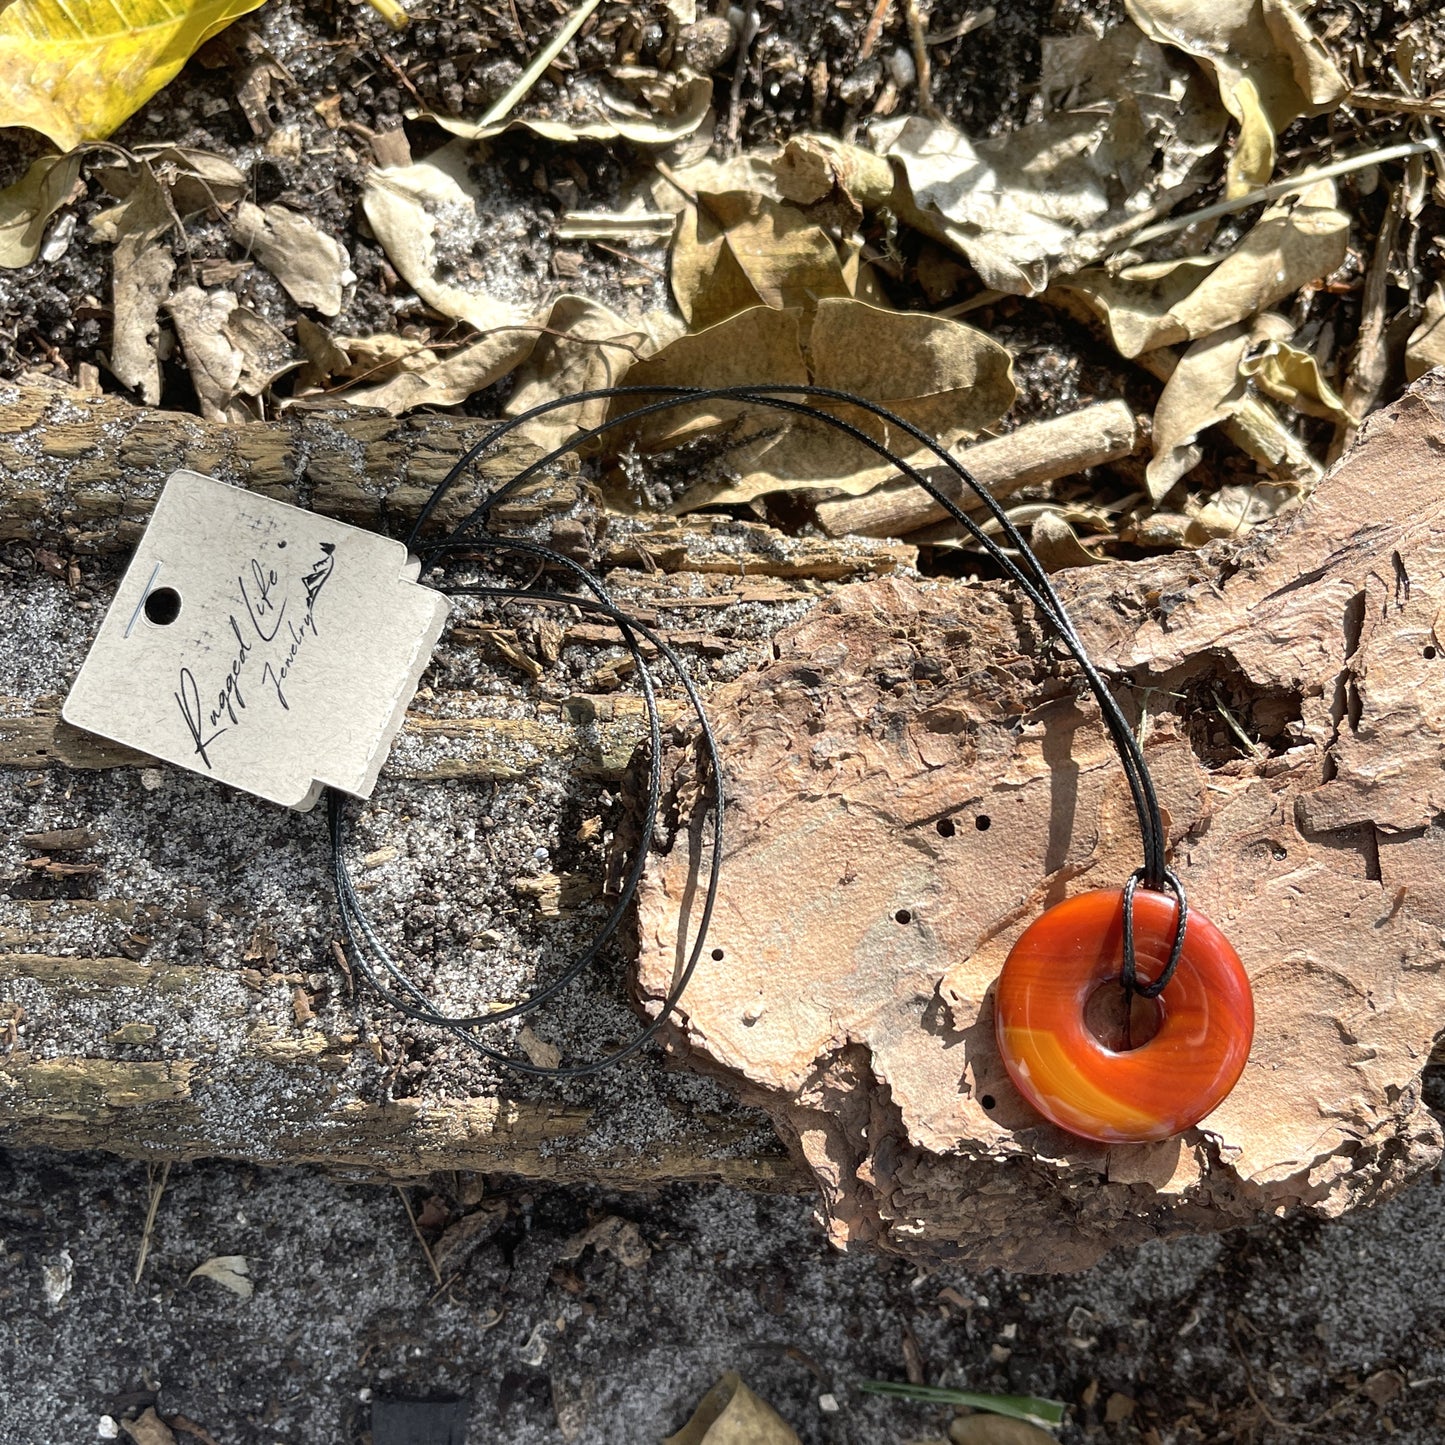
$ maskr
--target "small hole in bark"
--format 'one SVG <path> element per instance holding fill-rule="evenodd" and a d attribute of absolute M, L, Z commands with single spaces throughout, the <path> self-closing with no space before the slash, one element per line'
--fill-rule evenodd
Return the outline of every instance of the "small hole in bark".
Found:
<path fill-rule="evenodd" d="M 1434 660 L 1437 655 L 1437 650 L 1434 646 L 1428 645 L 1423 650 L 1423 655 L 1426 660 Z"/>
<path fill-rule="evenodd" d="M 992 1110 L 996 1104 L 995 1098 L 990 1094 L 983 1094 L 980 1098 L 981 1106 L 986 1110 Z"/>
<path fill-rule="evenodd" d="M 178 618 L 181 608 L 181 596 L 175 589 L 168 587 L 161 587 L 150 592 L 145 598 L 144 611 L 147 620 L 158 626 L 168 626 Z"/>
<path fill-rule="evenodd" d="M 1096 988 L 1085 1003 L 1084 1021 L 1091 1034 L 1108 1050 L 1117 1053 L 1142 1046 L 1156 1035 L 1162 1022 L 1162 1010 L 1157 1001 L 1135 994 L 1132 998 L 1131 1025 L 1126 1044 L 1125 1023 L 1125 994 L 1121 983 L 1111 981 Z"/>
<path fill-rule="evenodd" d="M 911 922 L 912 915 L 909 909 L 900 909 L 894 915 L 897 922 L 905 925 Z"/>
<path fill-rule="evenodd" d="M 991 819 L 988 815 L 980 814 L 975 819 L 975 826 L 978 831 L 982 832 L 987 831 L 991 826 Z"/>
<path fill-rule="evenodd" d="M 940 836 L 947 838 L 954 836 L 956 831 L 955 825 L 951 819 L 944 818 L 939 820 L 936 825 L 936 829 Z"/>
<path fill-rule="evenodd" d="M 724 950 L 720 948 L 714 948 L 711 952 L 711 956 L 714 961 L 722 961 L 724 957 Z"/>

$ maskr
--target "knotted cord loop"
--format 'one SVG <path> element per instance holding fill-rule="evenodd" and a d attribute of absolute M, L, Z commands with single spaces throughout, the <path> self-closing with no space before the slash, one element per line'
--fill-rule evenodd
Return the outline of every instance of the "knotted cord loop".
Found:
<path fill-rule="evenodd" d="M 1134 934 L 1134 897 L 1138 886 L 1144 879 L 1144 871 L 1142 867 L 1130 874 L 1123 891 L 1123 963 L 1121 979 L 1126 994 L 1155 999 L 1161 995 L 1174 975 L 1182 955 L 1187 926 L 1188 904 L 1182 884 L 1172 869 L 1165 868 L 1164 881 L 1169 891 L 1174 892 L 1178 905 L 1178 916 L 1173 944 L 1164 968 L 1153 981 L 1141 984 L 1137 977 L 1137 958 Z"/>

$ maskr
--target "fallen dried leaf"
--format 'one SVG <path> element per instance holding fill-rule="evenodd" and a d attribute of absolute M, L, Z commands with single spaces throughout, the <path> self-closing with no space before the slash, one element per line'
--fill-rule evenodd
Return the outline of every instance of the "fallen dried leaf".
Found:
<path fill-rule="evenodd" d="M 232 405 L 239 391 L 245 356 L 230 335 L 228 323 L 239 302 L 233 292 L 222 290 L 207 292 L 191 284 L 180 289 L 166 303 L 173 322 L 200 405 L 201 415 L 211 421 L 243 420 L 243 414 L 233 412 Z"/>
<path fill-rule="evenodd" d="M 1413 381 L 1435 366 L 1445 364 L 1445 295 L 1445 283 L 1437 282 L 1431 290 L 1419 322 L 1408 338 L 1405 356 L 1405 368 L 1407 379 Z"/>
<path fill-rule="evenodd" d="M 952 1445 L 1055 1445 L 1055 1437 L 1039 1427 L 1024 1421 L 991 1414 L 974 1414 L 956 1417 L 950 1426 L 949 1439 Z"/>
<path fill-rule="evenodd" d="M 1217 258 L 1209 256 L 1129 268 L 1115 275 L 1103 268 L 1082 272 L 1058 283 L 1082 295 L 1107 321 L 1115 345 L 1123 355 L 1131 357 L 1164 345 L 1206 337 L 1262 311 L 1336 269 L 1346 257 L 1350 218 L 1335 206 L 1334 184 L 1327 181 L 1312 186 L 1297 199 L 1272 204 L 1233 250 Z"/>
<path fill-rule="evenodd" d="M 629 325 L 607 307 L 585 296 L 565 295 L 557 299 L 526 360 L 518 368 L 505 412 L 511 417 L 568 394 L 617 385 L 639 354 L 652 349 L 652 338 L 645 329 Z M 520 430 L 524 436 L 546 451 L 562 445 L 578 430 L 599 424 L 608 412 L 605 400 L 559 408 L 525 424 Z"/>
<path fill-rule="evenodd" d="M 206 1429 L 182 1414 L 177 1414 L 171 1418 L 171 1428 L 175 1431 L 190 1435 L 201 1442 L 201 1445 L 218 1445 L 218 1443 Z"/>
<path fill-rule="evenodd" d="M 1324 377 L 1314 354 L 1283 339 L 1270 339 L 1251 351 L 1240 364 L 1241 375 L 1254 381 L 1259 388 L 1274 399 L 1304 414 L 1319 417 L 1347 427 L 1358 427 L 1360 419 L 1352 415 L 1339 394 Z"/>
<path fill-rule="evenodd" d="M 1396 1398 L 1407 1386 L 1409 1382 L 1400 1371 L 1393 1369 L 1382 1369 L 1371 1374 L 1361 1387 L 1361 1391 L 1377 1408 L 1382 1408 Z"/>
<path fill-rule="evenodd" d="M 1203 534 L 1202 540 L 1225 537 L 1240 537 L 1257 526 L 1298 506 L 1305 497 L 1302 489 L 1289 485 L 1259 483 L 1251 485 L 1236 484 L 1223 487 L 1204 499 L 1192 496 L 1186 498 L 1185 505 L 1192 536 L 1195 531 Z M 1186 545 L 1200 545 L 1198 540 Z"/>
<path fill-rule="evenodd" d="M 562 1058 L 561 1050 L 555 1045 L 540 1038 L 530 1026 L 524 1023 L 518 1031 L 517 1041 L 523 1052 L 531 1063 L 544 1068 L 555 1069 L 560 1065 Z"/>
<path fill-rule="evenodd" d="M 368 221 L 396 271 L 427 305 L 446 317 L 465 321 L 484 333 L 533 320 L 530 313 L 519 307 L 501 302 L 484 292 L 471 290 L 440 278 L 436 250 L 437 234 L 459 229 L 464 233 L 475 224 L 477 199 L 468 175 L 468 154 L 465 146 L 453 142 L 408 167 L 371 169 L 363 192 L 363 207 Z M 518 360 L 531 349 L 529 336 Z"/>
<path fill-rule="evenodd" d="M 165 146 L 141 146 L 135 153 L 136 161 L 98 167 L 95 174 L 109 194 L 123 200 L 132 194 L 144 175 L 148 174 L 164 187 L 177 214 L 182 218 L 209 210 L 219 212 L 242 198 L 246 193 L 248 182 L 244 174 L 224 158 L 196 148 Z M 101 227 L 101 217 L 92 226 Z"/>
<path fill-rule="evenodd" d="M 1041 512 L 1033 522 L 1030 531 L 1030 540 L 1033 551 L 1045 570 L 1051 573 L 1065 568 L 1100 565 L 1108 560 L 1085 547 L 1067 518 L 1058 510 L 1050 508 Z"/>
<path fill-rule="evenodd" d="M 131 194 L 102 218 L 116 239 L 112 283 L 113 321 L 110 369 L 124 385 L 135 388 L 147 404 L 154 405 L 159 402 L 161 385 L 159 360 L 155 347 L 160 306 L 169 289 L 175 265 L 169 250 L 156 244 L 174 223 L 164 190 L 150 169 L 143 169 Z"/>
<path fill-rule="evenodd" d="M 586 385 L 605 385 L 616 381 L 641 344 L 651 341 L 646 331 L 630 326 L 600 304 L 583 297 L 564 295 L 544 315 L 517 314 L 517 319 L 485 332 L 481 338 L 437 360 L 432 352 L 420 350 L 410 355 L 398 347 L 388 368 L 395 373 L 376 385 L 349 390 L 345 397 L 347 404 L 377 407 L 398 414 L 421 405 L 454 405 L 523 365 L 540 350 L 542 357 L 519 378 L 527 405 L 535 405 Z M 582 416 L 601 418 L 598 408 L 582 405 L 562 409 L 529 425 L 527 434 L 542 442 L 551 437 L 555 444 L 572 433 Z M 526 409 L 514 395 L 511 413 Z"/>
<path fill-rule="evenodd" d="M 577 1260 L 590 1245 L 600 1253 L 610 1254 L 626 1268 L 641 1268 L 649 1262 L 652 1251 L 635 1223 L 610 1214 L 569 1241 L 558 1256 L 559 1260 L 568 1261 Z"/>
<path fill-rule="evenodd" d="M 45 134 L 63 150 L 71 150 L 82 141 L 106 137 L 178 73 L 191 53 L 239 16 L 257 8 L 263 0 L 16 0 L 0 11 L 0 126 L 26 126 Z"/>
<path fill-rule="evenodd" d="M 974 142 L 946 122 L 916 116 L 875 126 L 872 137 L 880 151 L 901 163 L 908 185 L 896 208 L 905 221 L 963 252 L 991 289 L 1031 295 L 1043 289 L 1053 268 L 1075 269 L 1101 256 L 1112 242 L 1114 230 L 1148 208 L 1180 198 L 1193 188 L 1197 166 L 1218 148 L 1225 118 L 1195 70 L 1180 65 L 1132 25 L 1122 24 L 1101 38 L 1085 35 L 1045 39 L 1041 89 L 1046 101 L 1059 102 L 1045 117 L 998 138 Z"/>
<path fill-rule="evenodd" d="M 276 203 L 263 210 L 249 202 L 241 203 L 232 222 L 238 243 L 253 251 L 297 303 L 331 317 L 340 314 L 345 287 L 355 281 L 346 248 L 295 211 Z"/>
<path fill-rule="evenodd" d="M 227 323 L 228 336 L 242 354 L 242 367 L 238 390 L 243 396 L 261 397 L 278 377 L 300 364 L 292 345 L 284 333 L 249 308 L 237 306 L 231 313 Z"/>
<path fill-rule="evenodd" d="M 1347 92 L 1347 84 L 1322 43 L 1311 32 L 1293 0 L 1125 0 L 1129 16 L 1153 41 L 1178 48 L 1199 60 L 1215 74 L 1222 103 L 1241 125 L 1240 141 L 1229 165 L 1226 195 L 1232 198 L 1268 181 L 1274 165 L 1276 136 L 1297 118 L 1318 114 L 1339 104 Z"/>
<path fill-rule="evenodd" d="M 699 1404 L 693 1415 L 682 1429 L 664 1441 L 662 1445 L 799 1445 L 798 1436 L 774 1410 L 747 1387 L 736 1372 L 728 1371 Z"/>
<path fill-rule="evenodd" d="M 397 415 L 421 405 L 455 405 L 514 370 L 532 351 L 541 323 L 529 320 L 500 327 L 430 365 L 404 366 L 391 378 L 376 385 L 346 391 L 345 404 L 378 408 Z"/>
<path fill-rule="evenodd" d="M 317 387 L 333 376 L 378 383 L 405 371 L 423 371 L 437 364 L 437 355 L 424 340 L 391 333 L 380 333 L 368 336 L 335 336 L 304 315 L 297 320 L 297 338 L 309 361 L 301 382 Z"/>
<path fill-rule="evenodd" d="M 244 1300 L 251 1298 L 254 1292 L 254 1285 L 249 1276 L 248 1260 L 245 1256 L 233 1255 L 211 1257 L 192 1270 L 188 1278 L 188 1283 L 198 1277 L 210 1279 Z"/>
<path fill-rule="evenodd" d="M 566 119 L 535 117 L 509 117 L 490 124 L 428 113 L 422 116 L 454 135 L 469 140 L 484 140 L 514 128 L 526 129 L 549 141 L 569 143 L 581 140 L 625 139 L 640 145 L 669 146 L 698 130 L 711 108 L 712 79 L 684 70 L 665 73 L 621 66 L 613 71 L 614 77 L 632 87 L 635 96 L 620 95 L 585 77 L 571 81 L 564 104 Z"/>
<path fill-rule="evenodd" d="M 175 1436 L 167 1424 L 159 1418 L 153 1406 L 147 1408 L 143 1414 L 134 1421 L 123 1420 L 120 1424 L 135 1445 L 175 1445 Z"/>
<path fill-rule="evenodd" d="M 1131 1417 L 1138 1406 L 1134 1399 L 1120 1392 L 1115 1391 L 1110 1394 L 1105 1406 L 1105 1422 L 1109 1424 L 1117 1424 Z"/>
<path fill-rule="evenodd" d="M 79 176 L 82 157 L 77 152 L 64 155 L 41 157 L 31 164 L 24 176 L 0 193 L 0 267 L 15 268 L 31 264 L 40 252 L 47 222 L 71 195 Z"/>
<path fill-rule="evenodd" d="M 840 224 L 852 230 L 865 213 L 892 204 L 898 184 L 892 165 L 884 156 L 826 135 L 806 134 L 789 139 L 781 154 L 772 163 L 779 195 L 794 204 L 834 212 Z"/>
<path fill-rule="evenodd" d="M 808 313 L 819 298 L 851 296 L 837 248 L 826 233 L 794 207 L 752 191 L 698 191 L 698 205 L 688 205 L 682 213 L 670 257 L 670 279 L 675 300 L 693 330 L 702 330 L 759 303 L 777 308 L 796 307 Z"/>
<path fill-rule="evenodd" d="M 628 384 L 705 385 L 805 382 L 852 392 L 885 404 L 948 446 L 995 423 L 1011 405 L 1015 394 L 1008 351 L 981 333 L 957 322 L 921 313 L 897 313 L 850 299 L 829 298 L 819 301 L 804 352 L 799 311 L 755 307 L 704 331 L 680 338 L 628 371 Z M 678 409 L 628 432 L 630 437 L 650 449 L 666 449 L 722 425 L 730 427 L 728 465 L 738 475 L 725 483 L 701 482 L 676 504 L 678 511 L 711 503 L 736 503 L 778 489 L 830 488 L 858 495 L 895 473 L 857 443 L 831 429 L 765 409 L 716 402 Z M 865 415 L 848 413 L 849 419 L 907 456 L 917 451 L 907 435 L 892 436 Z"/>
<path fill-rule="evenodd" d="M 485 1200 L 481 1205 L 445 1229 L 432 1251 L 438 1267 L 445 1273 L 461 1265 L 474 1249 L 494 1235 L 508 1217 L 509 1209 L 504 1199 Z"/>
<path fill-rule="evenodd" d="M 1253 339 L 1250 329 L 1237 324 L 1198 341 L 1186 350 L 1163 389 L 1155 411 L 1152 440 L 1154 455 L 1145 472 L 1151 498 L 1157 503 L 1202 460 L 1203 452 L 1196 439 L 1203 430 L 1229 418 L 1243 401 L 1248 390 L 1239 369 Z"/>

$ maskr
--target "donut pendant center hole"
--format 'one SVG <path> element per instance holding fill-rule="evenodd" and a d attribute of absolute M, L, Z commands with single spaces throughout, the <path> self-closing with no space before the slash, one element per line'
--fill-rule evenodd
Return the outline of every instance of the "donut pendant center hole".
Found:
<path fill-rule="evenodd" d="M 1115 980 L 1098 986 L 1089 996 L 1085 1004 L 1084 1021 L 1089 1032 L 1109 1051 L 1119 1053 L 1138 1048 L 1153 1038 L 1159 1031 L 1163 1015 L 1159 1001 L 1135 994 L 1127 1001 L 1123 985 Z"/>

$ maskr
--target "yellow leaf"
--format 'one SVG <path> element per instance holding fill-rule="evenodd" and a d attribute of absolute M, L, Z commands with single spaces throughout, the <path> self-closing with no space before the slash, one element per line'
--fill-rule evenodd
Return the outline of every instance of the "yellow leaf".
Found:
<path fill-rule="evenodd" d="M 728 1371 L 703 1399 L 684 1428 L 664 1441 L 664 1445 L 798 1445 L 798 1436 L 768 1404 L 752 1392 L 735 1371 Z"/>
<path fill-rule="evenodd" d="M 0 126 L 25 126 L 41 132 L 67 151 L 82 141 L 105 138 L 178 73 L 192 52 L 238 17 L 259 7 L 263 0 L 17 0 L 0 10 Z"/>

